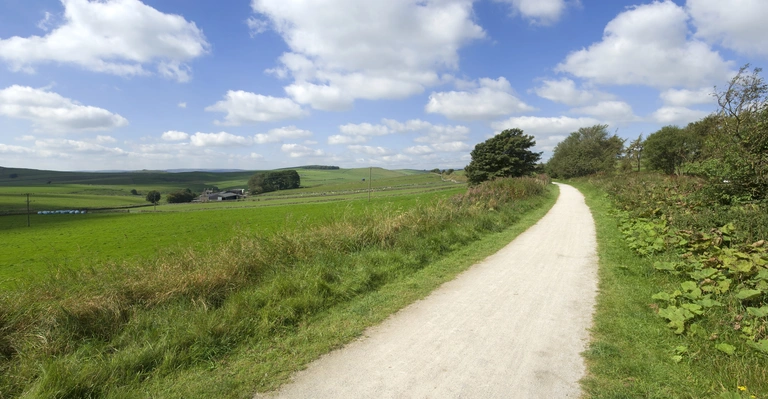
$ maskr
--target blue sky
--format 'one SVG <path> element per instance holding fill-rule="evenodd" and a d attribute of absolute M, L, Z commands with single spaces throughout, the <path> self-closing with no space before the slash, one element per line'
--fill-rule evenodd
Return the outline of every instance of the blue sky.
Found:
<path fill-rule="evenodd" d="M 0 0 L 0 166 L 63 170 L 212 168 L 267 169 L 313 164 L 342 166 L 428 169 L 465 167 L 474 146 L 504 129 L 517 127 L 534 136 L 546 160 L 557 143 L 580 127 L 603 123 L 623 138 L 632 139 L 670 124 L 683 126 L 716 110 L 711 94 L 715 85 L 722 87 L 742 64 L 765 65 L 768 58 L 768 0 L 678 0 L 674 1 L 564 0 L 234 0 L 223 2 L 179 0 Z"/>

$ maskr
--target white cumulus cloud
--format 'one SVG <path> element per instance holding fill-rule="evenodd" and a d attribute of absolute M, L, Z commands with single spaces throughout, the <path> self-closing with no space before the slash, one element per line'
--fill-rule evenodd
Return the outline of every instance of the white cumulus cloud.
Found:
<path fill-rule="evenodd" d="M 193 146 L 200 147 L 228 147 L 247 146 L 252 144 L 253 142 L 251 138 L 231 134 L 226 132 L 212 133 L 202 133 L 198 132 L 190 137 L 190 141 Z"/>
<path fill-rule="evenodd" d="M 433 92 L 424 110 L 429 113 L 439 113 L 451 119 L 464 120 L 488 120 L 511 114 L 535 110 L 534 108 L 526 104 L 516 97 L 509 82 L 503 76 L 496 79 L 484 78 L 479 80 L 479 87 L 472 91 Z"/>
<path fill-rule="evenodd" d="M 44 36 L 14 37 L 0 40 L 0 59 L 4 60 L 13 71 L 33 72 L 35 65 L 45 63 L 73 64 L 89 70 L 124 76 L 145 75 L 149 73 L 144 67 L 154 64 L 160 75 L 182 82 L 190 80 L 190 68 L 186 63 L 207 53 L 210 46 L 199 28 L 179 15 L 165 14 L 137 0 L 90 1 L 86 0 L 61 0 L 65 10 L 63 23 Z M 50 19 L 47 15 L 42 26 L 50 27 Z"/>
<path fill-rule="evenodd" d="M 166 131 L 161 135 L 161 139 L 165 141 L 184 141 L 188 139 L 189 139 L 189 134 L 188 134 L 184 132 L 176 131 Z"/>
<path fill-rule="evenodd" d="M 291 158 L 320 157 L 325 155 L 324 151 L 319 149 L 315 149 L 299 144 L 292 143 L 290 144 L 284 144 L 281 146 L 281 150 L 286 153 L 288 153 Z"/>
<path fill-rule="evenodd" d="M 471 41 L 485 37 L 483 29 L 475 23 L 471 0 L 451 0 L 429 1 L 404 0 L 386 1 L 328 0 L 322 2 L 294 0 L 252 0 L 251 6 L 259 22 L 254 22 L 257 32 L 267 27 L 275 30 L 283 38 L 289 49 L 279 60 L 279 66 L 268 71 L 279 77 L 291 77 L 294 81 L 284 89 L 295 101 L 323 110 L 347 110 L 356 99 L 400 99 L 423 92 L 425 88 L 440 83 L 439 71 L 458 68 L 458 50 Z"/>
<path fill-rule="evenodd" d="M 682 107 L 699 104 L 711 104 L 715 103 L 715 99 L 713 95 L 713 88 L 702 88 L 697 90 L 679 89 L 671 89 L 664 91 L 659 95 L 666 105 Z"/>
<path fill-rule="evenodd" d="M 287 139 L 294 139 L 307 138 L 313 135 L 311 131 L 300 129 L 295 126 L 289 126 L 285 127 L 279 128 L 269 130 L 266 134 L 256 134 L 254 137 L 255 142 L 259 144 L 278 142 Z"/>
<path fill-rule="evenodd" d="M 651 116 L 653 120 L 659 123 L 667 125 L 673 124 L 675 125 L 684 126 L 691 122 L 699 120 L 710 114 L 708 112 L 686 108 L 681 106 L 665 106 L 655 111 Z"/>
<path fill-rule="evenodd" d="M 583 114 L 593 116 L 605 120 L 616 122 L 626 122 L 635 121 L 639 119 L 634 113 L 631 106 L 627 103 L 622 101 L 603 101 L 593 105 L 572 109 L 571 112 L 578 114 Z"/>
<path fill-rule="evenodd" d="M 607 101 L 615 99 L 613 95 L 596 90 L 581 89 L 577 87 L 573 80 L 567 78 L 563 78 L 559 80 L 544 80 L 542 85 L 533 90 L 538 96 L 552 101 L 572 106 L 578 106 L 588 104 L 597 101 Z"/>
<path fill-rule="evenodd" d="M 566 0 L 496 0 L 496 1 L 510 4 L 513 14 L 519 14 L 528 19 L 534 24 L 547 25 L 551 25 L 559 20 L 567 7 Z"/>
<path fill-rule="evenodd" d="M 84 105 L 53 92 L 43 89 L 14 85 L 0 91 L 0 115 L 32 121 L 36 131 L 46 133 L 76 132 L 108 130 L 128 125 L 128 121 L 122 116 L 97 107 Z"/>
<path fill-rule="evenodd" d="M 768 57 L 768 25 L 765 20 L 768 15 L 768 3 L 764 0 L 734 0 L 730 1 L 716 0 L 686 0 L 686 8 L 691 16 L 696 27 L 696 36 L 710 42 L 717 43 L 743 54 L 757 56 Z"/>
<path fill-rule="evenodd" d="M 732 65 L 724 59 L 705 42 L 688 38 L 688 15 L 684 9 L 670 0 L 637 6 L 621 13 L 606 25 L 602 41 L 593 44 L 587 48 L 570 53 L 555 69 L 600 84 L 632 85 L 637 84 L 661 88 L 680 87 L 696 88 L 723 81 L 731 75 Z"/>
<path fill-rule="evenodd" d="M 225 96 L 225 99 L 205 108 L 206 111 L 215 112 L 225 112 L 226 114 L 224 121 L 215 121 L 216 124 L 236 126 L 261 122 L 269 122 L 287 119 L 296 119 L 306 116 L 307 112 L 302 109 L 300 105 L 288 98 L 280 98 L 252 93 L 238 90 L 238 91 L 229 90 Z"/>

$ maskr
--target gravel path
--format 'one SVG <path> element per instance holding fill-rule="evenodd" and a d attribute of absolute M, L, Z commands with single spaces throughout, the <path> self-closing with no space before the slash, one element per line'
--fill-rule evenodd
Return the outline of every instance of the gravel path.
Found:
<path fill-rule="evenodd" d="M 412 304 L 366 332 L 362 338 L 319 359 L 294 376 L 293 381 L 277 392 L 256 397 L 305 398 L 526 398 L 578 398 L 581 393 L 578 381 L 586 371 L 580 353 L 586 349 L 597 287 L 597 264 L 595 230 L 593 220 L 581 194 L 571 186 L 560 184 L 560 195 L 557 202 L 544 218 L 500 251 L 442 286 L 425 299 Z"/>

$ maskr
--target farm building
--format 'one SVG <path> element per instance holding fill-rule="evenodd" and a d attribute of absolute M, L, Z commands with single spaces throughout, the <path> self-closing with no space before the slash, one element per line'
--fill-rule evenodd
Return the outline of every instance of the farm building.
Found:
<path fill-rule="evenodd" d="M 244 197 L 244 189 L 235 189 L 222 192 L 218 192 L 214 193 L 207 189 L 200 197 L 200 202 L 217 201 L 227 201 L 238 200 Z"/>

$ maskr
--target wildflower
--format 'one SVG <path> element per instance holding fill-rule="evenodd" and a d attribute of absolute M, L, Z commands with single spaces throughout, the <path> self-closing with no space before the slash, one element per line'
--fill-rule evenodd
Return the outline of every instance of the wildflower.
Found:
<path fill-rule="evenodd" d="M 746 391 L 747 389 L 747 387 L 745 386 L 738 386 L 738 390 L 742 391 Z"/>

